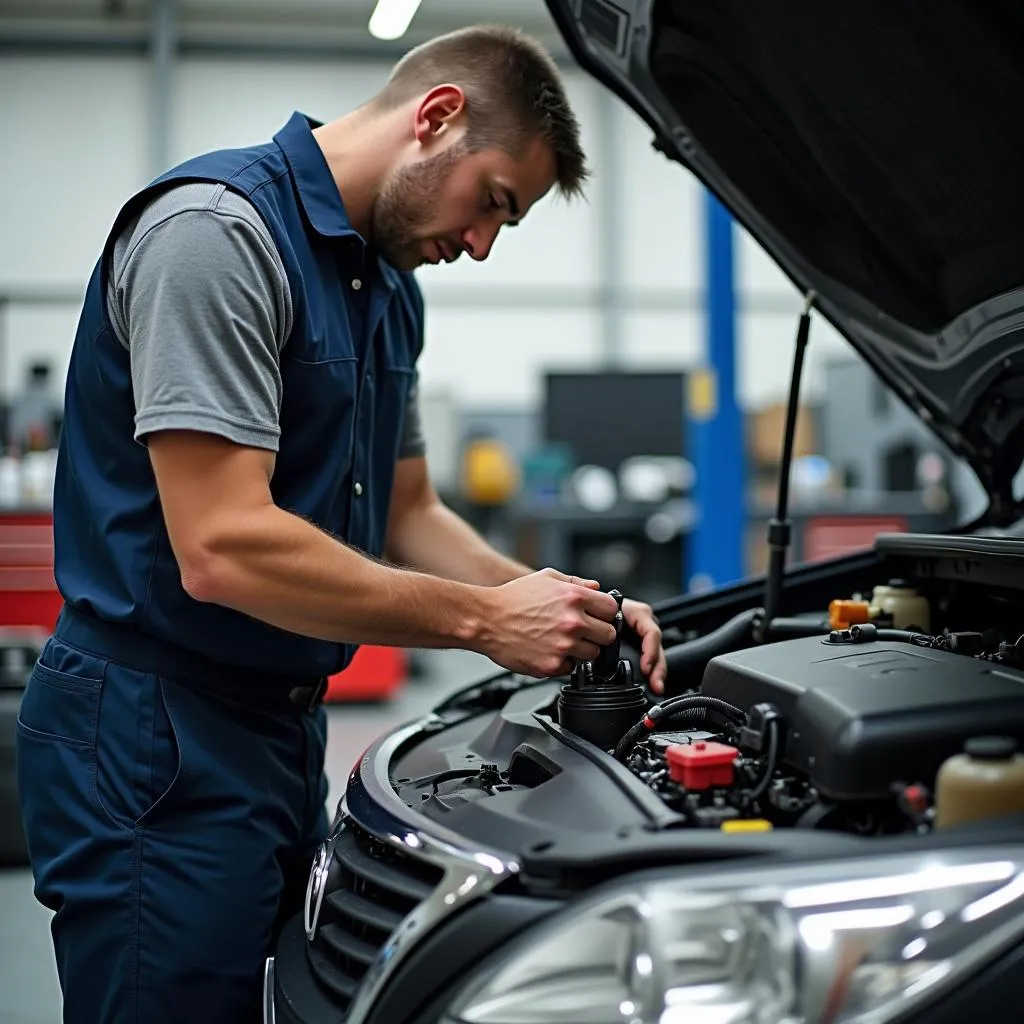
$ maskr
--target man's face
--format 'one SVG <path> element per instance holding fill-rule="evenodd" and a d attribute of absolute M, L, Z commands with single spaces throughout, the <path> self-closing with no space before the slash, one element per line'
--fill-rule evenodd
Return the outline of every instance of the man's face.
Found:
<path fill-rule="evenodd" d="M 384 259 L 398 270 L 411 270 L 425 263 L 453 262 L 464 251 L 477 261 L 486 259 L 503 224 L 513 225 L 555 184 L 556 168 L 553 152 L 541 139 L 532 140 L 518 160 L 498 148 L 469 152 L 464 136 L 437 153 L 397 168 L 383 186 L 373 209 L 372 232 L 374 245 Z"/>

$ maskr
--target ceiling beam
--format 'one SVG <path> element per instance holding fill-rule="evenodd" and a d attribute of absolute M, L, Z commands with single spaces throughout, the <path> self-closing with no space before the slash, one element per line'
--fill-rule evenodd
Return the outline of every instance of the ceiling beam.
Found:
<path fill-rule="evenodd" d="M 199 10 L 182 3 L 177 18 L 179 53 L 222 57 L 362 59 L 394 61 L 418 43 L 477 20 L 460 15 L 457 9 L 433 9 L 426 3 L 403 38 L 391 42 L 376 40 L 367 31 L 367 18 L 340 3 L 335 7 L 254 6 L 233 10 L 210 8 Z M 81 5 L 72 6 L 38 1 L 29 5 L 5 5 L 0 16 L 0 51 L 7 53 L 99 54 L 120 53 L 146 54 L 151 30 L 152 4 L 127 3 L 122 14 L 104 14 L 98 1 L 94 16 L 81 15 Z M 504 16 L 545 44 L 559 63 L 570 67 L 574 62 L 543 7 L 539 6 L 514 17 Z M 502 21 L 500 12 L 489 20 Z"/>

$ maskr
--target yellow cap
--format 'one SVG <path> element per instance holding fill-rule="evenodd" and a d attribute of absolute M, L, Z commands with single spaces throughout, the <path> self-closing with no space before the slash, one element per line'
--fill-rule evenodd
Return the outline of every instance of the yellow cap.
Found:
<path fill-rule="evenodd" d="M 759 832 L 767 832 L 773 829 L 772 823 L 764 819 L 750 819 L 746 820 L 736 820 L 726 821 L 721 824 L 721 830 L 725 832 L 736 833 Z"/>

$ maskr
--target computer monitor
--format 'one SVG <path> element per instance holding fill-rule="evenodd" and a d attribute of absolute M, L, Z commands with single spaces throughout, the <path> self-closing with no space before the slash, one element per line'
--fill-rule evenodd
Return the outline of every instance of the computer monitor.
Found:
<path fill-rule="evenodd" d="M 543 420 L 544 440 L 564 444 L 571 450 L 575 464 L 595 464 L 616 472 L 625 459 L 639 455 L 685 457 L 686 374 L 680 371 L 617 371 L 545 373 Z"/>

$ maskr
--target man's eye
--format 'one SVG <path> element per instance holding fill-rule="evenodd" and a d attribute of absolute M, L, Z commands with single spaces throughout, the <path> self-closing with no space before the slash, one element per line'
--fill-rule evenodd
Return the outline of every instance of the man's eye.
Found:
<path fill-rule="evenodd" d="M 489 193 L 489 209 L 500 209 L 501 205 L 493 193 Z"/>

